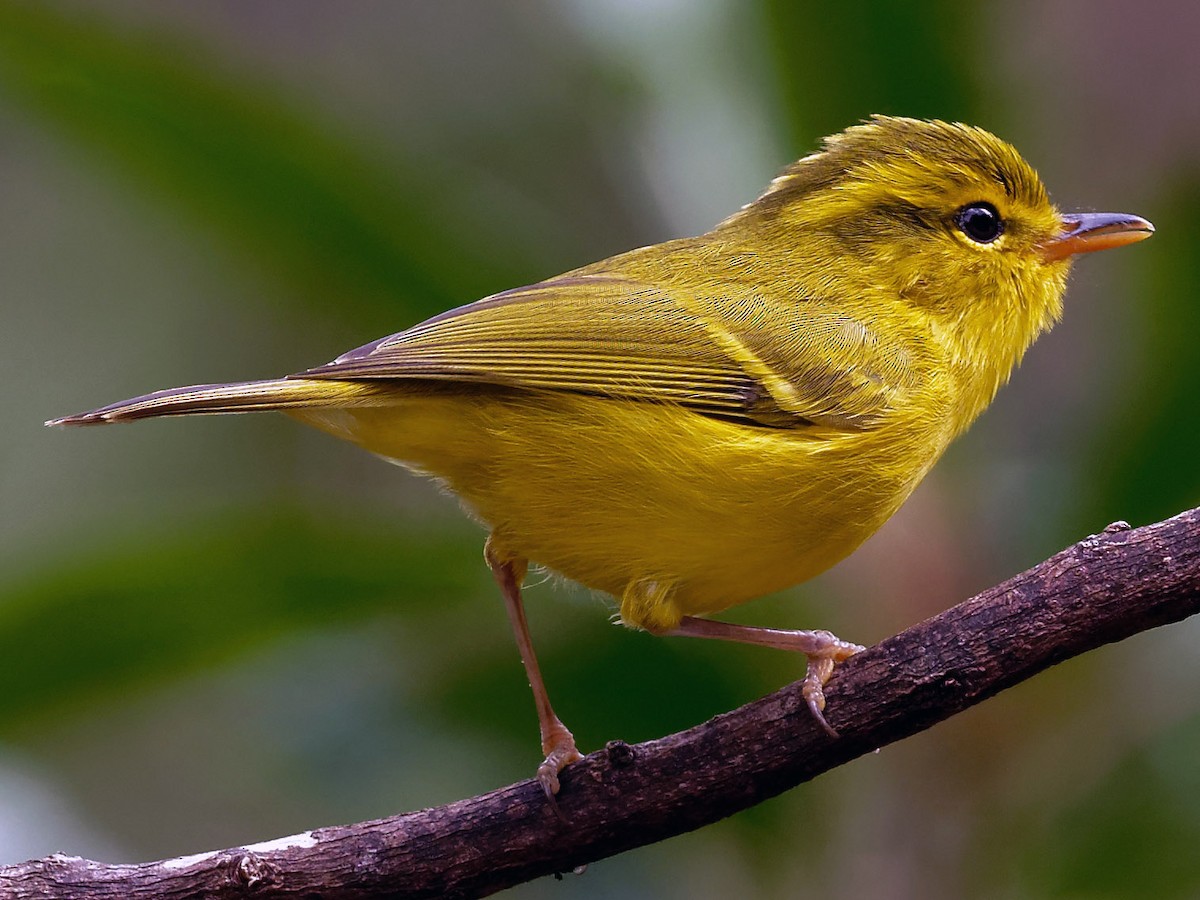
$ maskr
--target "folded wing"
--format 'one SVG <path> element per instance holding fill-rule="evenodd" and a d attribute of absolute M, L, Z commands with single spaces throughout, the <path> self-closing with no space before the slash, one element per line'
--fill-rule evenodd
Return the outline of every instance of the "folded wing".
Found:
<path fill-rule="evenodd" d="M 817 424 L 858 431 L 881 423 L 894 397 L 909 381 L 904 354 L 882 346 L 867 326 L 817 301 L 776 303 L 731 284 L 718 287 L 702 298 L 611 275 L 571 275 L 502 293 L 441 314 L 409 329 L 348 352 L 331 363 L 298 375 L 307 379 L 372 380 L 412 380 L 499 385 L 529 390 L 564 391 L 619 399 L 676 404 L 700 414 L 785 429 Z"/>

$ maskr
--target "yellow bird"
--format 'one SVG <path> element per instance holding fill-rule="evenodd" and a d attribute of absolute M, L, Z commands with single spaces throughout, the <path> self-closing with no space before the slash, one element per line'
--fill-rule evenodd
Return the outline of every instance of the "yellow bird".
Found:
<path fill-rule="evenodd" d="M 560 769 L 580 756 L 573 737 L 551 708 L 529 637 L 520 593 L 531 562 L 618 598 L 622 623 L 658 634 L 718 638 L 794 650 L 808 655 L 805 698 L 825 729 L 823 687 L 836 664 L 862 648 L 822 631 L 780 631 L 717 622 L 703 617 L 810 578 L 847 556 L 894 513 L 950 443 L 984 410 L 1036 337 L 1059 319 L 1071 256 L 1142 240 L 1154 227 L 1136 215 L 1057 212 L 1034 170 L 1009 145 L 986 131 L 962 124 L 878 116 L 825 140 L 819 150 L 784 169 L 761 196 L 705 234 L 636 249 L 529 286 L 492 295 L 346 353 L 326 365 L 280 379 L 168 389 L 48 423 L 90 425 L 169 415 L 277 410 L 445 483 L 490 530 L 484 554 L 502 592 L 535 698 L 545 758 L 537 777 L 549 797 L 558 791 Z"/>

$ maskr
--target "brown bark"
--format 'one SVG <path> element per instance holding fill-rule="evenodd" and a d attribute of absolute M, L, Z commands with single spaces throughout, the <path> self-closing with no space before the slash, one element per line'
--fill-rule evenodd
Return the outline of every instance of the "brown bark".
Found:
<path fill-rule="evenodd" d="M 477 897 L 691 830 L 763 801 L 844 762 L 926 728 L 1062 660 L 1200 611 L 1200 508 L 1137 530 L 1120 522 L 1072 546 L 1026 572 L 861 653 L 840 667 L 829 687 L 827 714 L 841 738 L 830 739 L 807 712 L 798 683 L 685 731 L 633 747 L 617 741 L 563 771 L 558 817 L 533 780 L 441 807 L 349 826 L 321 828 L 292 838 L 174 860 L 116 866 L 60 855 L 0 868 L 0 898 L 172 898 L 292 898 Z"/>

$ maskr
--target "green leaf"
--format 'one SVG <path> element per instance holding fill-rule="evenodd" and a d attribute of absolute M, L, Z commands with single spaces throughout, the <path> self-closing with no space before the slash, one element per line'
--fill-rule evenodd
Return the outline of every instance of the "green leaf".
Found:
<path fill-rule="evenodd" d="M 523 280 L 519 239 L 471 227 L 447 208 L 438 186 L 450 183 L 453 173 L 429 160 L 393 160 L 384 168 L 370 151 L 274 91 L 237 75 L 178 36 L 115 29 L 83 8 L 66 15 L 37 4 L 0 3 L 0 90 L 66 135 L 91 161 L 101 160 L 128 176 L 126 182 L 186 211 L 234 252 L 285 282 L 292 292 L 318 306 L 395 322 L 397 304 L 418 312 L 438 311 Z"/>
<path fill-rule="evenodd" d="M 1132 753 L 1109 773 L 1093 792 L 1045 829 L 1031 836 L 1025 856 L 1026 886 L 1038 886 L 1033 893 L 1022 891 L 1020 896 L 1111 898 L 1194 898 L 1200 894 L 1200 869 L 1197 865 L 1197 849 L 1200 845 L 1200 772 L 1195 763 L 1200 756 L 1200 718 L 1195 718 L 1155 742 Z"/>
<path fill-rule="evenodd" d="M 0 729 L 9 732 L 31 719 L 53 714 L 138 683 L 158 680 L 241 653 L 279 635 L 332 622 L 344 623 L 396 611 L 440 612 L 492 587 L 484 566 L 463 566 L 463 560 L 479 557 L 479 536 L 466 529 L 447 531 L 403 529 L 381 523 L 340 521 L 335 517 L 285 509 L 267 513 L 249 513 L 181 526 L 160 537 L 140 536 L 108 542 L 107 549 L 3 590 L 0 614 Z"/>
<path fill-rule="evenodd" d="M 829 3 L 764 0 L 765 37 L 777 75 L 776 83 L 793 146 L 809 153 L 817 136 L 835 133 L 874 113 L 976 121 L 978 109 L 970 64 L 981 54 L 972 26 L 975 15 L 970 5 L 945 1 L 917 4 L 888 0 L 878 3 Z"/>
<path fill-rule="evenodd" d="M 1195 386 L 1200 382 L 1200 356 L 1196 352 L 1196 337 L 1200 332 L 1200 306 L 1195 299 L 1193 286 L 1200 282 L 1200 260 L 1192 250 L 1192 222 L 1200 202 L 1200 182 L 1179 184 L 1170 205 L 1153 213 L 1158 232 L 1144 247 L 1138 247 L 1125 295 L 1137 308 L 1137 327 L 1127 335 L 1122 366 L 1132 359 L 1136 368 L 1109 399 L 1108 433 L 1097 436 L 1086 482 L 1093 487 L 1090 503 L 1081 516 L 1082 527 L 1094 527 L 1097 522 L 1123 518 L 1140 525 L 1178 513 L 1187 504 L 1200 503 L 1200 426 L 1200 407 Z"/>

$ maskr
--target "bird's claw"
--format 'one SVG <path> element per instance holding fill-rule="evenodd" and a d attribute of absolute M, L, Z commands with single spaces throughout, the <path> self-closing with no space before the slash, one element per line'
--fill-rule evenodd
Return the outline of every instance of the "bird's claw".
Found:
<path fill-rule="evenodd" d="M 568 765 L 582 758 L 582 754 L 577 749 L 572 738 L 568 744 L 560 745 L 551 750 L 537 770 L 536 777 L 548 799 L 553 800 L 560 789 L 559 773 Z"/>
<path fill-rule="evenodd" d="M 830 679 L 837 664 L 843 662 L 851 656 L 865 649 L 863 646 L 844 641 L 827 632 L 817 634 L 828 635 L 829 646 L 818 653 L 809 654 L 805 676 L 802 683 L 801 691 L 812 716 L 830 737 L 838 738 L 839 734 L 828 722 L 823 713 L 826 705 L 824 687 Z"/>
<path fill-rule="evenodd" d="M 582 758 L 572 734 L 556 717 L 552 717 L 551 721 L 544 727 L 542 745 L 545 758 L 537 770 L 536 777 L 552 809 L 561 822 L 566 822 L 555 798 L 560 789 L 559 773 L 568 765 Z"/>

